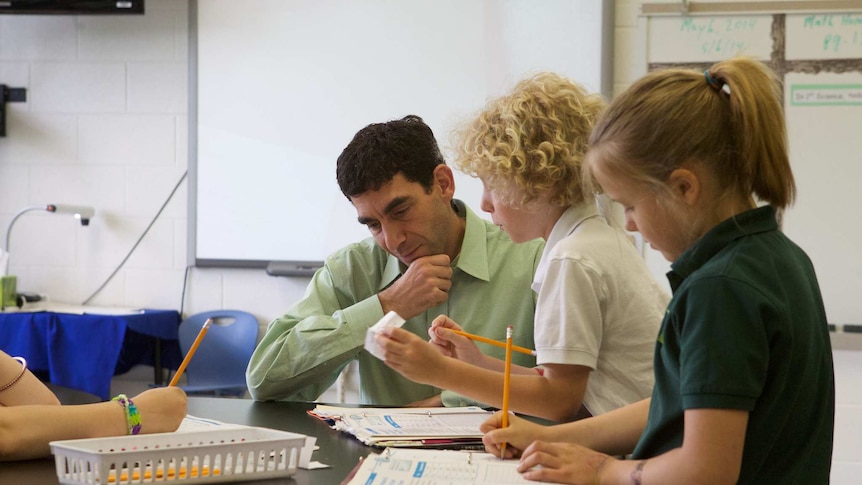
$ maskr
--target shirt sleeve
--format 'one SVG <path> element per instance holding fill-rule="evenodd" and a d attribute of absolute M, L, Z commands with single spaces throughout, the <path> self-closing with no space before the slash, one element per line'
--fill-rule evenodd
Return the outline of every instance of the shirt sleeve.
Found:
<path fill-rule="evenodd" d="M 603 335 L 603 318 L 602 309 L 607 291 L 601 277 L 581 260 L 567 257 L 554 257 L 548 264 L 548 268 L 538 298 L 538 308 L 535 321 L 537 360 L 538 364 L 557 364 L 580 365 L 595 369 Z"/>
<path fill-rule="evenodd" d="M 684 408 L 715 408 L 752 410 L 765 385 L 770 354 L 765 321 L 781 321 L 781 314 L 755 287 L 727 278 L 707 278 L 697 282 L 686 291 L 684 326 L 677 329 L 680 341 L 680 385 Z"/>
<path fill-rule="evenodd" d="M 267 331 L 252 356 L 247 371 L 247 382 L 250 394 L 256 400 L 281 400 L 286 399 L 315 400 L 335 382 L 342 369 L 362 350 L 367 329 L 383 317 L 383 311 L 376 293 L 371 287 L 359 289 L 353 280 L 348 279 L 354 286 L 347 288 L 335 285 L 333 274 L 347 274 L 348 268 L 341 268 L 336 262 L 328 261 L 326 265 L 315 273 L 303 299 L 296 304 L 284 315 L 269 324 Z M 358 301 L 354 300 L 360 293 L 369 294 Z"/>

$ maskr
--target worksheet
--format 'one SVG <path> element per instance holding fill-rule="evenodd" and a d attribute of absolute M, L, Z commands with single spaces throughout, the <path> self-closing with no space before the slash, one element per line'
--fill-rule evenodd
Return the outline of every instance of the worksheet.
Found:
<path fill-rule="evenodd" d="M 523 478 L 516 468 L 518 463 L 516 459 L 502 460 L 498 457 L 487 453 L 441 450 L 387 449 L 379 455 L 368 455 L 348 485 L 384 485 L 399 484 L 422 485 L 464 485 L 481 484 L 496 485 L 519 484 L 539 484 L 548 482 L 529 481 Z"/>

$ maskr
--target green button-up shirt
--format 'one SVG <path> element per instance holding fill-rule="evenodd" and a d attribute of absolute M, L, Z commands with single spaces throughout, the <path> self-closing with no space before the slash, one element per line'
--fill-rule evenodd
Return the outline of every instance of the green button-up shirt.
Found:
<path fill-rule="evenodd" d="M 409 381 L 363 349 L 367 330 L 384 316 L 377 294 L 399 277 L 405 266 L 369 238 L 343 248 L 328 257 L 324 266 L 315 273 L 303 299 L 294 305 L 286 314 L 270 323 L 267 331 L 251 358 L 247 371 L 248 389 L 255 400 L 315 400 L 333 384 L 344 367 L 355 358 L 359 361 L 360 401 L 365 404 L 399 406 L 436 395 L 441 389 Z M 466 331 L 504 341 L 506 325 L 514 325 L 513 342 L 533 349 L 533 319 L 536 297 L 530 287 L 543 247 L 541 239 L 516 245 L 494 224 L 481 218 L 458 202 L 466 219 L 466 229 L 460 253 L 453 263 L 454 270 L 448 301 L 408 320 L 403 327 L 426 339 L 427 330 L 438 315 L 445 314 L 463 326 Z M 535 364 L 534 357 L 513 353 L 513 363 L 530 367 Z M 479 343 L 484 353 L 500 358 L 504 357 L 503 349 Z"/>

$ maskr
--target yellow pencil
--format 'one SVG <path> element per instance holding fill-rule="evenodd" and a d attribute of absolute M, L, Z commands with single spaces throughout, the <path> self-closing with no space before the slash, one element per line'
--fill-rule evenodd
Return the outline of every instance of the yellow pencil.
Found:
<path fill-rule="evenodd" d="M 180 478 L 187 478 L 186 467 L 181 467 L 177 475 L 174 467 L 170 467 L 166 473 L 162 470 L 156 470 L 155 475 L 156 479 L 161 479 L 165 477 L 173 478 L 177 476 Z M 220 475 L 220 469 L 214 469 L 211 474 L 208 467 L 202 467 L 200 473 L 201 477 Z M 107 482 L 112 483 L 117 481 L 116 470 L 111 470 L 110 474 Z M 127 472 L 123 471 L 120 476 L 119 482 L 129 482 L 129 476 Z M 140 471 L 134 471 L 131 476 L 131 481 L 139 481 L 141 476 Z M 145 470 L 143 476 L 143 480 L 150 480 L 153 476 L 153 472 L 149 470 Z M 188 476 L 192 478 L 198 477 L 198 467 L 194 466 Z"/>
<path fill-rule="evenodd" d="M 193 356 L 208 330 L 209 327 L 212 322 L 212 318 L 210 318 L 205 321 L 192 345 L 169 384 L 170 387 L 176 386 L 182 374 Z"/>
<path fill-rule="evenodd" d="M 506 349 L 507 344 L 492 339 L 458 330 L 452 329 L 448 329 L 453 332 L 464 337 Z M 537 352 L 520 346 L 512 345 L 510 350 L 530 355 L 535 356 Z"/>
<path fill-rule="evenodd" d="M 513 349 L 512 342 L 512 338 L 513 330 L 511 325 L 508 325 L 506 333 L 506 349 L 504 375 L 503 394 L 501 424 L 502 428 L 508 427 L 508 416 L 510 389 L 511 365 L 511 353 Z M 501 445 L 501 454 L 500 458 L 503 460 L 507 443 L 503 442 Z"/>

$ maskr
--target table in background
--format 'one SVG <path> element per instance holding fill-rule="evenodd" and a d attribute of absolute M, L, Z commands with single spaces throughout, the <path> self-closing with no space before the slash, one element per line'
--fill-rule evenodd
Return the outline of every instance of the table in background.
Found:
<path fill-rule="evenodd" d="M 325 469 L 309 470 L 299 469 L 291 479 L 269 479 L 247 483 L 289 483 L 299 485 L 338 485 L 358 463 L 359 458 L 380 451 L 364 445 L 349 435 L 332 429 L 324 422 L 308 415 L 307 411 L 314 408 L 315 403 L 295 402 L 257 402 L 245 399 L 190 397 L 188 411 L 190 415 L 231 423 L 272 428 L 316 437 L 319 448 L 312 454 L 312 459 L 331 466 Z M 4 463 L 0 467 L 0 483 L 25 483 L 58 484 L 53 457 L 46 459 Z"/>
<path fill-rule="evenodd" d="M 0 312 L 0 348 L 8 354 L 26 358 L 29 368 L 42 378 L 59 385 L 84 391 L 108 400 L 111 379 L 114 375 L 124 373 L 137 364 L 153 365 L 155 369 L 154 381 L 158 384 L 162 382 L 162 367 L 177 368 L 182 358 L 178 342 L 179 312 L 172 310 L 143 310 L 135 313 L 107 314 L 103 313 L 67 313 L 52 311 L 22 312 Z"/>

